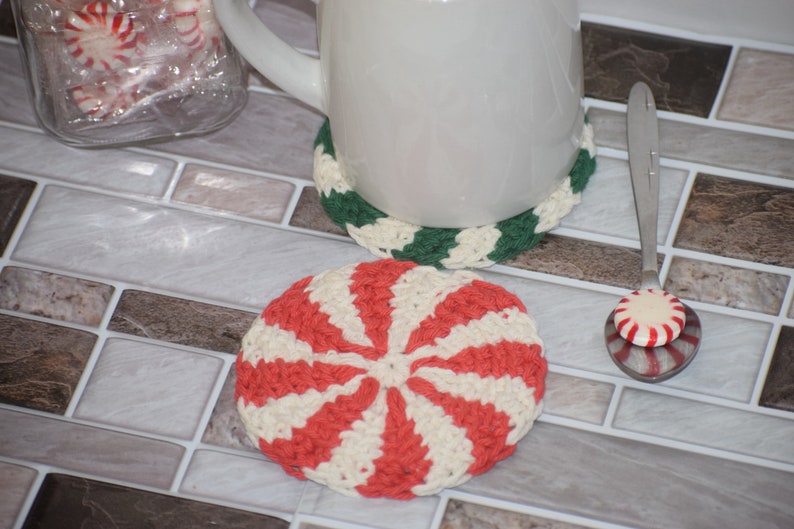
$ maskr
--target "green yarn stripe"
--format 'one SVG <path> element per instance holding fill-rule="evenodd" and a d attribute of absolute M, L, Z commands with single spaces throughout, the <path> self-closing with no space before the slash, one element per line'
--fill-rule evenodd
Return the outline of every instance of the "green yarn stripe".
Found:
<path fill-rule="evenodd" d="M 546 233 L 537 229 L 541 219 L 532 209 L 490 226 L 480 227 L 496 231 L 498 238 L 491 249 L 485 248 L 463 247 L 466 233 L 481 228 L 439 228 L 417 227 L 389 217 L 384 213 L 368 203 L 359 195 L 353 191 L 340 192 L 333 188 L 327 193 L 319 191 L 322 206 L 333 222 L 345 230 L 367 228 L 367 232 L 353 235 L 357 242 L 381 258 L 385 252 L 394 259 L 413 261 L 421 265 L 429 265 L 442 268 L 484 267 L 513 258 L 518 254 L 537 245 Z M 570 192 L 566 192 L 566 205 L 572 208 L 571 197 L 577 200 L 596 168 L 596 158 L 590 154 L 595 148 L 592 142 L 592 128 L 589 128 L 589 137 L 583 136 L 583 143 L 590 142 L 581 148 L 569 175 Z M 395 222 L 402 228 L 411 227 L 406 231 L 414 235 L 400 248 L 387 251 L 377 245 L 376 237 L 397 235 L 384 230 L 397 230 Z M 335 154 L 329 121 L 326 119 L 315 138 L 314 147 L 322 146 L 321 154 L 331 156 L 335 164 Z M 547 214 L 556 225 L 560 218 Z M 382 225 L 377 222 L 382 218 L 391 221 Z M 318 182 L 318 190 L 327 188 Z M 485 258 L 470 257 L 485 254 Z M 548 230 L 549 222 L 547 218 L 546 225 Z M 315 173 L 315 181 L 319 176 Z M 560 202 L 552 202 L 556 206 Z"/>

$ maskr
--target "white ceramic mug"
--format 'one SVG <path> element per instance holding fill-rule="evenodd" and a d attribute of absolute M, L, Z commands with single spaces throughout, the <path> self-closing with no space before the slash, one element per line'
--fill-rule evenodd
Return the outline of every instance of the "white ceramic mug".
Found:
<path fill-rule="evenodd" d="M 245 0 L 214 0 L 216 13 L 228 37 L 250 64 L 281 88 L 329 116 L 336 155 L 345 178 L 366 201 L 394 217 L 427 227 L 468 227 L 489 224 L 526 211 L 546 198 L 567 175 L 577 156 L 584 119 L 582 57 L 577 0 L 318 0 L 319 60 L 303 55 L 279 39 L 258 19 Z"/>

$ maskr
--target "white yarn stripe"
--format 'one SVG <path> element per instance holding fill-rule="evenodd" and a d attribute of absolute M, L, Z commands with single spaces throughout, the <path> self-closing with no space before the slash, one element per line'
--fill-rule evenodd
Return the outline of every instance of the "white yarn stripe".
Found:
<path fill-rule="evenodd" d="M 258 407 L 251 403 L 244 405 L 242 397 L 238 401 L 237 405 L 250 439 L 258 446 L 257 438 L 261 438 L 270 443 L 277 439 L 292 440 L 292 429 L 305 427 L 308 419 L 317 413 L 324 404 L 332 402 L 341 395 L 352 395 L 358 390 L 361 382 L 367 376 L 362 374 L 355 377 L 343 385 L 332 385 L 322 392 L 313 389 L 300 394 L 292 393 L 278 399 L 269 399 L 263 406 Z"/>
<path fill-rule="evenodd" d="M 491 377 L 481 377 L 474 373 L 467 373 L 457 374 L 447 369 L 433 368 L 419 368 L 414 375 L 433 384 L 438 391 L 473 402 L 490 403 L 494 405 L 497 410 L 506 414 L 511 418 L 510 425 L 520 425 L 521 429 L 515 429 L 508 435 L 506 444 L 514 444 L 528 432 L 532 421 L 540 414 L 540 407 L 536 405 L 534 397 L 535 387 L 528 387 L 520 377 L 503 376 L 499 378 Z"/>
<path fill-rule="evenodd" d="M 535 228 L 535 233 L 547 232 L 557 226 L 562 218 L 568 214 L 573 208 L 581 202 L 581 194 L 574 194 L 571 187 L 570 178 L 565 178 L 562 182 L 549 197 L 540 204 L 534 208 L 533 212 L 539 219 L 537 226 Z"/>
<path fill-rule="evenodd" d="M 486 267 L 495 263 L 486 257 L 496 246 L 497 242 L 503 234 L 493 224 L 479 227 L 464 229 L 456 236 L 457 245 L 449 250 L 448 257 L 440 260 L 440 264 L 448 269 L 452 269 L 472 267 Z"/>
<path fill-rule="evenodd" d="M 404 352 L 409 337 L 421 321 L 434 312 L 435 307 L 449 294 L 474 281 L 480 276 L 468 271 L 458 271 L 451 274 L 440 274 L 434 267 L 420 266 L 406 271 L 400 279 L 392 286 L 391 290 L 394 294 L 391 304 L 394 308 L 392 315 L 392 323 L 389 330 L 389 351 Z"/>
<path fill-rule="evenodd" d="M 433 462 L 423 483 L 412 488 L 412 492 L 417 495 L 432 494 L 445 487 L 454 487 L 469 479 L 468 469 L 475 460 L 472 454 L 473 444 L 466 436 L 466 430 L 455 425 L 452 418 L 442 409 L 425 398 L 410 391 L 401 392 L 406 400 L 406 415 L 416 423 L 415 430 L 424 440 L 423 444 L 429 449 L 425 458 Z"/>
<path fill-rule="evenodd" d="M 350 287 L 353 282 L 352 276 L 358 263 L 354 263 L 338 269 L 328 270 L 316 275 L 306 288 L 309 293 L 310 301 L 318 303 L 321 311 L 329 316 L 330 323 L 340 329 L 345 340 L 363 346 L 373 346 L 370 338 L 365 334 L 366 330 L 364 324 L 360 318 L 358 310 L 354 305 L 355 296 L 350 292 Z"/>
<path fill-rule="evenodd" d="M 448 359 L 467 347 L 481 347 L 485 345 L 498 343 L 505 340 L 523 343 L 543 345 L 542 341 L 537 334 L 537 325 L 531 316 L 515 307 L 496 312 L 488 312 L 478 320 L 473 320 L 464 325 L 454 326 L 446 337 L 438 339 L 435 344 L 427 345 L 419 348 L 410 355 L 412 360 L 433 356 Z"/>
<path fill-rule="evenodd" d="M 308 479 L 324 484 L 337 491 L 346 493 L 352 496 L 361 496 L 354 490 L 357 486 L 365 484 L 375 471 L 374 461 L 383 455 L 381 448 L 383 443 L 382 436 L 385 427 L 387 410 L 386 399 L 386 392 L 382 391 L 378 395 L 375 402 L 362 413 L 362 419 L 354 422 L 350 430 L 342 432 L 341 437 L 342 441 L 340 445 L 332 450 L 332 456 L 329 460 L 318 465 L 316 469 L 302 469 Z"/>
<path fill-rule="evenodd" d="M 278 357 L 288 362 L 295 362 L 300 360 L 313 361 L 314 354 L 309 344 L 299 340 L 292 331 L 287 331 L 274 326 L 267 326 L 262 317 L 257 317 L 243 338 L 241 347 L 242 351 L 241 358 L 255 366 L 260 360 L 271 361 L 276 357 L 271 351 L 278 351 Z"/>
<path fill-rule="evenodd" d="M 323 145 L 321 144 L 315 148 L 314 155 L 314 177 L 317 189 L 327 196 L 334 190 L 340 193 L 345 193 L 353 190 L 344 178 L 340 169 L 339 163 L 329 154 L 323 152 Z"/>
<path fill-rule="evenodd" d="M 414 235 L 424 228 L 390 217 L 377 218 L 374 224 L 366 224 L 360 228 L 348 223 L 346 227 L 348 233 L 358 244 L 368 248 L 376 256 L 383 258 L 391 257 L 393 251 L 402 249 L 414 241 Z"/>

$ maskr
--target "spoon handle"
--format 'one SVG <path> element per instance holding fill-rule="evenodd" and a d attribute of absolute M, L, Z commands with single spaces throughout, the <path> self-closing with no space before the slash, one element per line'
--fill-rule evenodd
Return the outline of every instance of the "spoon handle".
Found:
<path fill-rule="evenodd" d="M 659 195 L 659 139 L 655 100 L 649 87 L 645 83 L 639 82 L 632 87 L 629 96 L 627 122 L 629 164 L 639 230 L 642 261 L 642 272 L 641 289 L 661 288 L 658 275 L 657 256 L 657 227 Z"/>

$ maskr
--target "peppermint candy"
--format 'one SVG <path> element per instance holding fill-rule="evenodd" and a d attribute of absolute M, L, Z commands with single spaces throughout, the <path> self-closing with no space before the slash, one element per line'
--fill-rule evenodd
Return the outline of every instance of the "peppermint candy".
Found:
<path fill-rule="evenodd" d="M 411 262 L 389 259 L 346 266 L 298 281 L 265 309 L 246 334 L 236 363 L 237 379 L 235 400 L 250 439 L 270 458 L 295 477 L 312 480 L 347 495 L 407 499 L 459 485 L 512 454 L 518 441 L 525 436 L 541 411 L 547 365 L 535 323 L 516 296 L 468 271 L 446 272 Z"/>
<path fill-rule="evenodd" d="M 135 54 L 140 30 L 132 14 L 117 12 L 105 2 L 95 1 L 87 4 L 81 10 L 69 12 L 63 32 L 68 52 L 81 64 L 88 69 L 108 71 L 131 66 Z"/>
<path fill-rule="evenodd" d="M 122 81 L 108 83 L 81 85 L 72 89 L 71 93 L 74 101 L 82 113 L 93 119 L 103 119 L 122 114 L 128 110 L 137 102 L 137 87 L 126 87 Z"/>
<path fill-rule="evenodd" d="M 686 322 L 685 307 L 678 298 L 663 290 L 657 289 L 646 289 L 635 291 L 620 300 L 615 310 L 614 323 L 619 333 L 625 340 L 642 347 L 653 347 L 665 345 L 673 341 L 681 334 Z"/>
<path fill-rule="evenodd" d="M 222 36 L 222 30 L 214 15 L 211 0 L 173 0 L 172 7 L 175 26 L 179 40 L 193 51 L 217 49 L 220 44 Z"/>
<path fill-rule="evenodd" d="M 355 241 L 376 256 L 415 261 L 419 264 L 451 269 L 488 267 L 498 262 L 507 260 L 536 245 L 548 231 L 555 227 L 581 200 L 581 193 L 595 169 L 595 145 L 592 125 L 585 123 L 578 156 L 569 174 L 553 192 L 535 208 L 495 224 L 461 229 L 423 227 L 391 217 L 372 206 L 356 193 L 343 174 L 335 157 L 329 122 L 327 119 L 318 133 L 315 143 L 313 176 L 322 206 L 334 223 L 346 230 Z"/>

